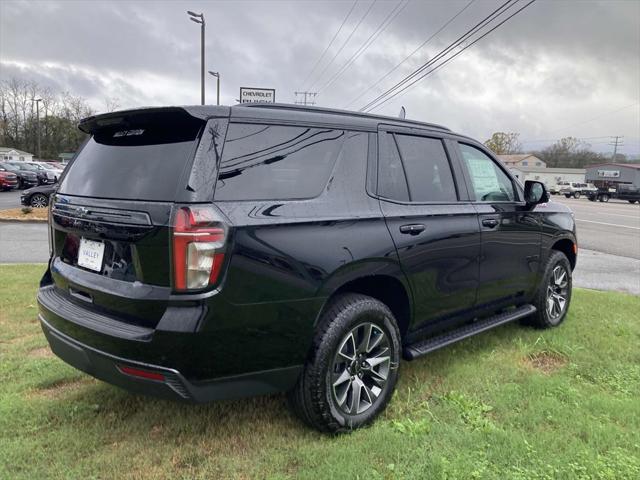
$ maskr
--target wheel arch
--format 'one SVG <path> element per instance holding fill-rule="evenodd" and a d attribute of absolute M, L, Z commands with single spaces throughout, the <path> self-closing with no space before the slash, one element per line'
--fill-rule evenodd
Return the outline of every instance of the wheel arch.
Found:
<path fill-rule="evenodd" d="M 575 268 L 577 260 L 577 243 L 572 239 L 567 237 L 555 240 L 550 249 L 562 252 L 568 259 L 570 263 L 572 270 Z"/>
<path fill-rule="evenodd" d="M 385 304 L 391 311 L 396 319 L 402 338 L 404 338 L 409 329 L 412 317 L 412 297 L 411 292 L 407 284 L 399 279 L 395 276 L 388 274 L 371 274 L 350 279 L 335 287 L 326 299 L 324 304 L 318 316 L 320 318 L 331 301 L 335 296 L 345 293 L 358 293 L 369 296 L 378 300 Z"/>

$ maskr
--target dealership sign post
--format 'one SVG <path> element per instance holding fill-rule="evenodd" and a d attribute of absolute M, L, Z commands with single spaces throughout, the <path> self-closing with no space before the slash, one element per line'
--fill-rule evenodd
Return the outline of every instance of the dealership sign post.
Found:
<path fill-rule="evenodd" d="M 275 89 L 240 87 L 240 103 L 275 103 Z"/>

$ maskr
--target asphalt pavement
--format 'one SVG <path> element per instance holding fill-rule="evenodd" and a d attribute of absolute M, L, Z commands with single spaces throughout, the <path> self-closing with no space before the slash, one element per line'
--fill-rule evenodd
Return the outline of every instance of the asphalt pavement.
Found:
<path fill-rule="evenodd" d="M 49 252 L 46 223 L 32 223 L 2 222 L 0 225 L 0 263 L 47 263 L 49 256 Z"/>
<path fill-rule="evenodd" d="M 619 290 L 640 295 L 640 205 L 613 200 L 608 203 L 590 202 L 586 199 L 568 199 L 554 195 L 553 200 L 567 205 L 575 212 L 579 249 L 578 262 L 574 277 L 575 286 L 580 287 L 607 290 Z M 47 225 L 42 223 L 0 223 L 0 263 L 45 263 L 48 259 Z M 19 206 L 19 192 L 0 192 L 0 208 L 10 208 Z"/>
<path fill-rule="evenodd" d="M 0 192 L 0 210 L 15 208 L 20 206 L 20 197 L 22 190 L 13 190 L 9 191 L 4 191 Z"/>
<path fill-rule="evenodd" d="M 591 202 L 585 198 L 577 199 L 567 199 L 561 195 L 552 196 L 552 200 L 565 204 L 574 212 L 577 226 L 578 244 L 581 249 L 587 249 L 636 259 L 640 259 L 640 205 L 618 200 L 611 200 L 607 203 L 601 202 Z"/>

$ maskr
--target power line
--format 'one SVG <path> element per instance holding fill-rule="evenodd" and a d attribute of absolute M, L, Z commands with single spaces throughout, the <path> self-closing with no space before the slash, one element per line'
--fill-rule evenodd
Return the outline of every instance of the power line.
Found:
<path fill-rule="evenodd" d="M 427 72 L 423 74 L 408 85 L 407 85 L 397 92 L 388 97 L 378 104 L 370 108 L 369 111 L 380 107 L 389 101 L 413 86 L 415 84 L 444 66 L 461 54 L 466 50 L 501 26 L 509 20 L 521 12 L 535 2 L 537 0 L 530 0 L 529 2 L 492 28 L 469 44 L 464 46 L 463 48 L 447 59 Z"/>
<path fill-rule="evenodd" d="M 357 30 L 363 21 L 368 15 L 374 6 L 377 2 L 377 0 L 374 0 L 364 14 L 360 19 L 345 41 L 338 50 L 313 83 L 309 86 L 310 90 L 322 77 L 329 67 L 334 61 L 348 43 Z"/>
<path fill-rule="evenodd" d="M 410 0 L 399 0 L 395 6 L 383 20 L 377 28 L 369 37 L 343 65 L 319 90 L 321 92 L 336 81 L 375 41 L 380 34 L 387 28 L 404 9 L 408 4 Z"/>
<path fill-rule="evenodd" d="M 605 113 L 587 120 L 579 123 L 568 126 L 549 132 L 550 134 L 553 133 L 569 129 L 574 127 L 583 125 L 599 119 L 613 114 L 631 107 L 640 105 L 640 102 L 635 102 L 635 103 L 627 105 Z"/>
<path fill-rule="evenodd" d="M 468 4 L 459 11 L 444 24 L 434 33 L 423 42 L 399 63 L 373 84 L 366 89 L 366 90 L 350 101 L 351 102 L 344 107 L 346 109 L 357 101 L 378 85 L 385 79 L 394 72 L 410 58 L 420 50 L 434 38 L 451 23 L 468 8 L 477 0 L 471 0 Z"/>
<path fill-rule="evenodd" d="M 514 0 L 508 0 L 496 9 L 457 39 L 446 47 L 431 59 L 419 67 L 410 74 L 406 76 L 397 83 L 361 108 L 360 111 L 367 111 L 376 103 L 387 96 L 418 75 L 434 63 L 442 58 L 476 32 L 512 6 Z"/>
<path fill-rule="evenodd" d="M 552 138 L 554 139 L 548 138 L 550 139 L 526 139 L 520 140 L 520 142 L 525 143 L 535 143 L 554 142 L 558 140 L 560 138 Z M 579 140 L 592 140 L 607 139 L 607 143 L 611 136 L 596 136 L 594 137 L 575 137 Z M 591 142 L 594 143 L 601 143 L 599 142 Z"/>
<path fill-rule="evenodd" d="M 354 0 L 353 4 L 347 14 L 344 18 L 340 26 L 329 43 L 308 74 L 302 83 L 302 85 L 306 84 L 309 79 L 315 71 L 339 34 L 345 25 L 347 20 L 353 11 L 355 7 L 359 0 Z"/>

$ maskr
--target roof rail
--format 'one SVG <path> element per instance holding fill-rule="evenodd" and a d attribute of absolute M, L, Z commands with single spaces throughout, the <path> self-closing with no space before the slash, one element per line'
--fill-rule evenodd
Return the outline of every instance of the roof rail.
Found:
<path fill-rule="evenodd" d="M 420 126 L 426 126 L 431 128 L 435 128 L 447 131 L 452 131 L 448 128 L 441 125 L 407 119 L 401 119 L 397 117 L 393 117 L 353 111 L 313 106 L 303 106 L 294 104 L 278 103 L 244 103 L 235 105 L 234 107 L 245 107 L 290 110 L 305 111 L 317 113 L 325 113 L 330 114 L 383 120 L 387 122 L 404 123 L 408 123 Z"/>

